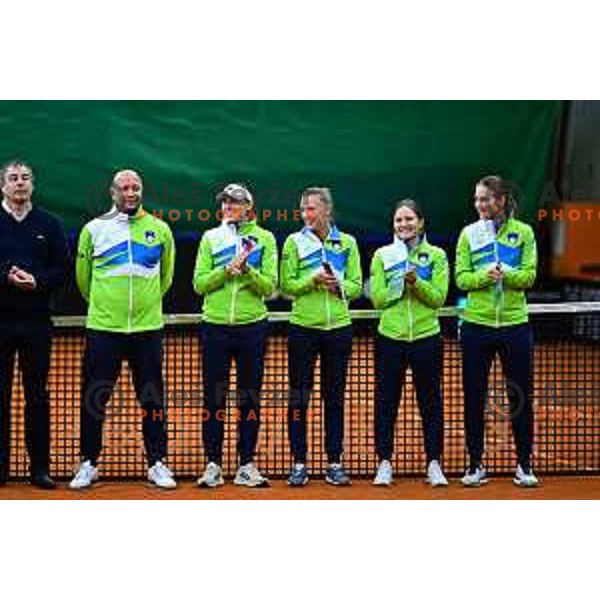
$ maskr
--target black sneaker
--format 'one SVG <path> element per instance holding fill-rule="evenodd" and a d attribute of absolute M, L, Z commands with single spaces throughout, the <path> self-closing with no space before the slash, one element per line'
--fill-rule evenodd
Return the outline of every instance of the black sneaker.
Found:
<path fill-rule="evenodd" d="M 32 472 L 30 479 L 30 483 L 34 486 L 39 488 L 48 490 L 56 488 L 56 484 L 50 477 L 47 471 L 43 470 Z"/>

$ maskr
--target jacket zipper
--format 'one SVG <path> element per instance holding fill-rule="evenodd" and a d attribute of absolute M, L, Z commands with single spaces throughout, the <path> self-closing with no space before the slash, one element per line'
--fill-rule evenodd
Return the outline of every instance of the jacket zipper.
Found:
<path fill-rule="evenodd" d="M 496 327 L 499 327 L 500 325 L 500 311 L 499 298 L 497 298 L 496 301 Z"/>
<path fill-rule="evenodd" d="M 238 288 L 239 286 L 237 276 L 233 282 L 233 287 L 230 307 L 229 320 L 229 324 L 234 324 L 235 320 L 236 296 L 237 298 Z M 238 230 L 236 233 L 236 258 L 239 254 L 241 249 L 241 239 Z"/>
<path fill-rule="evenodd" d="M 501 281 L 497 281 L 495 285 L 494 293 L 495 299 L 496 326 L 496 327 L 500 327 L 500 312 L 501 304 L 503 293 L 503 285 Z M 496 234 L 496 238 L 494 246 L 496 264 L 499 264 L 498 242 L 497 239 L 499 232 Z"/>
<path fill-rule="evenodd" d="M 414 336 L 413 327 L 413 319 L 412 308 L 411 291 L 410 286 L 405 283 L 405 289 L 407 296 L 408 321 L 409 325 L 409 341 L 413 342 L 413 334 Z M 411 266 L 410 258 L 411 257 L 407 256 L 407 268 Z M 416 248 L 415 246 L 410 252 L 409 255 L 412 255 Z"/>
<path fill-rule="evenodd" d="M 325 303 L 327 319 L 327 328 L 331 327 L 331 314 L 330 305 L 329 292 L 328 290 L 324 290 L 325 298 Z"/>
<path fill-rule="evenodd" d="M 323 289 L 325 303 L 325 307 L 327 328 L 331 328 L 331 310 L 330 305 L 329 292 L 327 289 Z M 321 240 L 321 261 L 322 263 L 326 261 L 325 240 Z"/>
<path fill-rule="evenodd" d="M 129 269 L 129 302 L 128 321 L 128 325 L 127 327 L 128 333 L 131 333 L 132 327 L 133 296 L 133 270 L 132 251 L 131 230 L 131 226 L 129 222 L 127 223 L 128 231 L 128 247 Z"/>
<path fill-rule="evenodd" d="M 238 290 L 238 283 L 237 279 L 234 279 L 233 286 L 232 297 L 230 307 L 229 323 L 234 325 L 235 315 L 236 297 Z"/>
<path fill-rule="evenodd" d="M 408 308 L 409 324 L 409 339 L 412 343 L 413 339 L 413 316 L 412 311 L 411 294 L 411 290 L 407 289 Z"/>

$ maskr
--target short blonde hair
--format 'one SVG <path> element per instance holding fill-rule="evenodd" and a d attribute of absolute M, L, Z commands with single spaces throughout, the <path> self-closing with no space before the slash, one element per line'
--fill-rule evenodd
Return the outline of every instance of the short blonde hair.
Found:
<path fill-rule="evenodd" d="M 333 211 L 333 201 L 332 194 L 330 188 L 326 187 L 320 187 L 312 186 L 314 187 L 309 187 L 304 190 L 301 195 L 301 205 L 310 195 L 317 195 L 321 201 Z"/>

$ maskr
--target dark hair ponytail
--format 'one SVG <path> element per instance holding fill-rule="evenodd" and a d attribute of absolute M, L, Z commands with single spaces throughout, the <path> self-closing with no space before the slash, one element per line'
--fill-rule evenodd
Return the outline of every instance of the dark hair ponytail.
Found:
<path fill-rule="evenodd" d="M 504 211 L 507 217 L 511 218 L 515 215 L 517 208 L 517 204 L 513 194 L 513 190 L 510 182 L 505 180 L 501 177 L 496 175 L 488 175 L 479 180 L 478 184 L 487 188 L 495 198 L 505 197 L 505 206 Z"/>

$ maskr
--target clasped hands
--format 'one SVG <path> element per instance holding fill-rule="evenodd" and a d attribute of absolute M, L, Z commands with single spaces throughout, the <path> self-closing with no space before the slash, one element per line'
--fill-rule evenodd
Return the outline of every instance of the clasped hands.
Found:
<path fill-rule="evenodd" d="M 339 292 L 340 284 L 336 276 L 332 273 L 327 273 L 323 268 L 317 272 L 313 278 L 314 285 L 320 286 L 328 290 L 329 292 L 337 295 Z"/>
<path fill-rule="evenodd" d="M 248 269 L 247 262 L 248 254 L 245 253 L 235 257 L 225 268 L 226 274 L 231 277 L 239 276 L 245 273 Z"/>
<path fill-rule="evenodd" d="M 35 279 L 32 274 L 28 273 L 28 272 L 13 265 L 10 270 L 8 275 L 8 279 L 9 283 L 23 290 L 28 291 L 34 290 L 36 287 L 36 283 Z"/>
<path fill-rule="evenodd" d="M 405 282 L 409 284 L 410 285 L 414 285 L 416 282 L 417 278 L 417 274 L 415 269 L 413 268 L 409 268 L 405 273 L 404 278 Z"/>
<path fill-rule="evenodd" d="M 504 272 L 501 265 L 497 263 L 490 267 L 487 272 L 488 277 L 495 283 L 496 283 L 502 279 L 504 275 Z"/>

